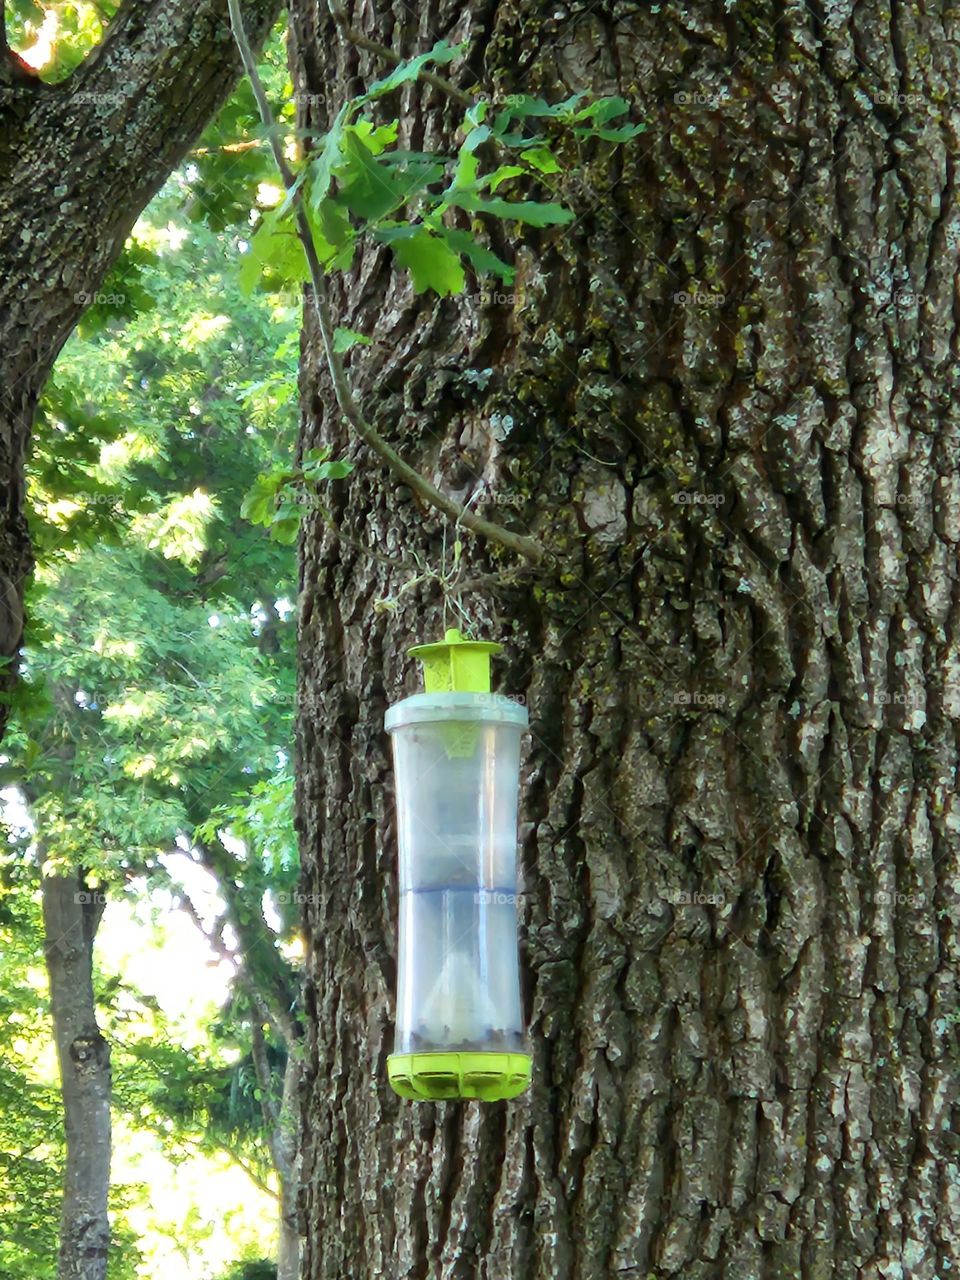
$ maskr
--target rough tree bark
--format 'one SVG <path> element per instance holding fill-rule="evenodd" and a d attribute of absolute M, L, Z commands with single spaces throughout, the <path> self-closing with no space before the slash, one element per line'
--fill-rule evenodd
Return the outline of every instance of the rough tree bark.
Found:
<path fill-rule="evenodd" d="M 110 1049 L 98 1026 L 92 976 L 94 940 L 105 905 L 104 895 L 88 889 L 80 871 L 42 878 L 46 965 L 49 977 L 53 1030 L 60 1070 L 66 1144 L 58 1271 L 59 1280 L 106 1280 L 110 1234 L 107 1208 L 110 1170 L 111 1132 L 111 1082 Z"/>
<path fill-rule="evenodd" d="M 618 152 L 598 145 L 564 187 L 579 216 L 569 229 L 523 236 L 516 287 L 442 301 L 417 297 L 376 247 L 362 254 L 338 296 L 338 321 L 379 339 L 351 353 L 352 375 L 375 422 L 433 480 L 464 501 L 488 483 L 501 518 L 540 535 L 559 562 L 527 586 L 468 593 L 462 600 L 486 637 L 508 642 L 499 685 L 528 698 L 533 730 L 524 775 L 522 842 L 525 995 L 534 1052 L 534 1088 L 517 1104 L 407 1104 L 390 1094 L 384 1070 L 391 1047 L 396 938 L 395 845 L 384 706 L 415 686 L 405 646 L 441 629 L 436 596 L 396 595 L 405 578 L 307 522 L 303 541 L 299 817 L 307 908 L 306 1006 L 310 1022 L 301 1125 L 305 1280 L 371 1277 L 591 1280 L 601 1277 L 942 1279 L 956 1263 L 960 1224 L 956 1138 L 960 657 L 957 308 L 958 14 L 908 2 L 692 1 L 681 6 L 440 0 L 419 6 L 346 4 L 360 32 L 407 55 L 441 37 L 472 40 L 462 88 L 476 78 L 488 94 L 622 92 L 649 131 Z M 348 480 L 339 519 L 353 540 L 439 562 L 441 528 L 345 437 L 309 326 L 302 365 L 303 446 L 347 447 L 362 465 Z M 298 89 L 327 98 L 310 118 L 320 128 L 343 95 L 384 70 L 373 55 L 347 46 L 322 8 L 294 0 Z M 403 136 L 414 149 L 450 146 L 451 107 L 433 88 L 405 89 Z M 467 539 L 468 570 L 507 571 L 508 561 Z"/>
<path fill-rule="evenodd" d="M 58 353 L 122 247 L 138 215 L 230 92 L 239 75 L 239 61 L 227 20 L 225 0 L 128 0 L 120 9 L 103 42 L 63 83 L 43 84 L 0 40 L 0 487 L 5 495 L 0 511 L 0 658 L 9 659 L 17 653 L 22 633 L 23 582 L 32 565 L 23 508 L 24 464 L 39 395 Z M 280 9 L 279 0 L 248 0 L 244 8 L 250 38 L 258 48 Z M 9 687 L 11 663 L 3 662 L 0 678 Z"/>

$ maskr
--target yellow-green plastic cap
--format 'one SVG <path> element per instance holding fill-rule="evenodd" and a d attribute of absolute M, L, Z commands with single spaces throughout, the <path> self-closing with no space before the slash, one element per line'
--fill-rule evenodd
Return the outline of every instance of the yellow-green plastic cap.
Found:
<path fill-rule="evenodd" d="M 432 1101 L 467 1099 L 494 1101 L 515 1098 L 525 1091 L 530 1084 L 532 1072 L 532 1059 L 528 1054 L 477 1051 L 473 1052 L 429 1052 L 389 1055 L 387 1060 L 388 1078 L 393 1091 L 407 1100 Z"/>
<path fill-rule="evenodd" d="M 415 646 L 407 652 L 423 663 L 425 692 L 491 692 L 490 657 L 502 651 L 502 646 L 498 643 L 465 640 L 456 629 L 447 629 L 442 642 Z"/>

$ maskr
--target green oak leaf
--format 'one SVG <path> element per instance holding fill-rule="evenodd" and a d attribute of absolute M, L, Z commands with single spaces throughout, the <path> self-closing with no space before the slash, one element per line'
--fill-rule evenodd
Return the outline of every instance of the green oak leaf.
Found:
<path fill-rule="evenodd" d="M 403 84 L 416 79 L 424 67 L 446 65 L 462 54 L 467 46 L 467 42 L 451 46 L 445 41 L 441 40 L 436 43 L 430 51 L 416 56 L 400 64 L 387 76 L 371 85 L 362 100 L 374 99 L 394 90 Z"/>
<path fill-rule="evenodd" d="M 419 294 L 431 288 L 441 297 L 462 291 L 465 284 L 465 274 L 458 255 L 443 238 L 422 225 L 401 225 L 374 228 L 374 237 L 390 246 L 398 262 L 410 270 L 415 290 Z"/>
<path fill-rule="evenodd" d="M 525 163 L 540 172 L 546 174 L 561 172 L 561 167 L 549 147 L 543 146 L 537 146 L 524 150 L 522 157 Z"/>
<path fill-rule="evenodd" d="M 358 344 L 371 345 L 371 338 L 347 328 L 337 327 L 334 335 L 333 348 L 336 353 L 342 354 Z"/>
<path fill-rule="evenodd" d="M 515 275 L 515 269 L 505 262 L 489 249 L 479 243 L 471 233 L 463 230 L 448 228 L 443 228 L 438 232 L 454 251 L 465 256 L 480 275 L 495 275 L 508 284 L 513 282 Z"/>
<path fill-rule="evenodd" d="M 258 228 L 251 240 L 247 251 L 242 257 L 239 272 L 239 283 L 242 291 L 249 295 L 264 274 L 269 274 L 284 284 L 301 283 L 310 277 L 304 252 L 295 227 L 292 210 L 281 215 L 275 210 L 264 215 Z"/>
<path fill-rule="evenodd" d="M 512 220 L 538 227 L 569 224 L 574 218 L 573 212 L 558 204 L 532 201 L 510 201 L 498 198 L 486 199 L 471 192 L 449 191 L 446 195 L 447 202 L 471 212 L 491 215 L 506 220 Z"/>

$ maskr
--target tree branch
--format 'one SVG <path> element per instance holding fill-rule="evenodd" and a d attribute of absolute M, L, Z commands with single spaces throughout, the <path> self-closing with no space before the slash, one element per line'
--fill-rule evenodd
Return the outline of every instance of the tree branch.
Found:
<path fill-rule="evenodd" d="M 274 1028 L 291 1053 L 300 1038 L 301 1028 L 290 1010 L 295 1002 L 294 976 L 288 964 L 277 949 L 276 938 L 261 917 L 259 925 L 245 922 L 241 908 L 240 893 L 231 877 L 233 857 L 218 843 L 215 848 L 200 841 L 194 841 L 201 864 L 214 875 L 226 906 L 227 921 L 237 938 L 240 961 L 239 977 L 257 1007 Z"/>
<path fill-rule="evenodd" d="M 7 84 L 0 135 L 0 190 L 15 194 L 15 216 L 0 216 L 0 316 L 7 316 L 24 349 L 9 351 L 12 368 L 34 369 L 39 382 L 115 258 L 140 213 L 232 90 L 240 71 L 240 60 L 225 17 L 225 0 L 142 0 L 122 5 L 105 34 L 104 40 L 64 81 L 48 85 L 21 71 L 12 52 L 0 61 L 0 82 Z M 265 39 L 279 11 L 281 0 L 245 0 L 244 10 L 256 47 Z"/>
<path fill-rule="evenodd" d="M 275 1201 L 279 1201 L 280 1197 L 277 1191 L 261 1178 L 239 1153 L 231 1146 L 222 1142 L 217 1142 L 219 1147 L 246 1175 L 256 1187 Z M 197 1149 L 202 1149 L 199 1143 Z"/>
<path fill-rule="evenodd" d="M 271 1096 L 273 1084 L 271 1071 L 261 1024 L 257 1018 L 252 1018 L 251 1023 L 251 1035 L 252 1057 L 260 1093 L 260 1105 L 264 1123 L 270 1136 L 271 1151 L 273 1147 L 273 1132 L 278 1124 L 279 1114 Z M 276 1166 L 276 1158 L 274 1154 L 274 1162 Z"/>
<path fill-rule="evenodd" d="M 178 891 L 181 907 L 191 918 L 199 931 L 213 951 L 232 966 L 237 980 L 249 997 L 254 1007 L 255 1015 L 260 1017 L 262 1021 L 268 1023 L 277 1037 L 287 1043 L 287 1035 L 274 1016 L 258 990 L 254 979 L 247 966 L 243 964 L 242 958 L 228 948 L 223 939 L 223 929 L 227 921 L 222 918 L 218 921 L 218 927 L 213 931 L 207 929 L 195 905 L 187 893 L 181 887 Z"/>
<path fill-rule="evenodd" d="M 211 1146 L 227 1155 L 246 1175 L 257 1188 L 277 1202 L 280 1198 L 278 1192 L 266 1182 L 234 1147 L 219 1138 L 196 1139 L 189 1135 L 179 1134 L 176 1141 L 181 1145 L 202 1154 L 206 1154 Z M 161 1140 L 169 1137 L 165 1130 L 156 1130 Z"/>
<path fill-rule="evenodd" d="M 538 541 L 531 537 L 516 534 L 477 516 L 451 499 L 406 462 L 365 418 L 352 392 L 341 356 L 334 349 L 334 327 L 326 283 L 302 200 L 301 191 L 283 153 L 282 141 L 244 30 L 239 0 L 227 0 L 235 40 L 252 87 L 278 170 L 295 212 L 298 235 L 303 247 L 311 279 L 313 299 L 324 351 L 339 408 L 356 435 L 386 463 L 390 470 L 427 504 L 482 537 L 536 564 L 543 560 L 543 551 Z"/>

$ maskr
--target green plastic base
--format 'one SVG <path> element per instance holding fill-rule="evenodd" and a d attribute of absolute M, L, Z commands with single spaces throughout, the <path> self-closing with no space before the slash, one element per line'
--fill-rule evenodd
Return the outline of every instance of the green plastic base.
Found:
<path fill-rule="evenodd" d="M 483 1052 L 427 1052 L 423 1053 L 389 1055 L 387 1061 L 388 1079 L 395 1092 L 406 1099 L 430 1101 L 458 1099 L 475 1099 L 493 1101 L 516 1097 L 529 1086 L 533 1060 L 526 1054 Z"/>

